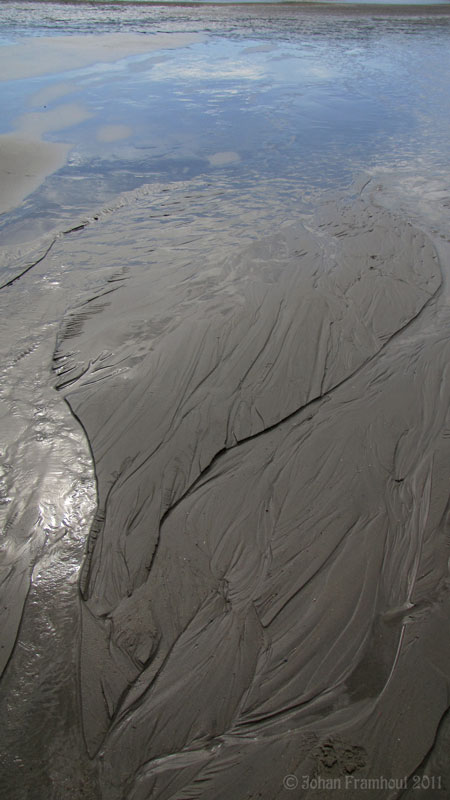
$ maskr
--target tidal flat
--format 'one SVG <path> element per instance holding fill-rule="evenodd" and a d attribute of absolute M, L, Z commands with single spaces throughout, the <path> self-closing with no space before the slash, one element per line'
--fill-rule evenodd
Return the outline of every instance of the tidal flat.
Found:
<path fill-rule="evenodd" d="M 450 231 L 450 5 L 198 4 L 4 2 L 0 8 L 0 303 L 1 309 L 0 636 L 0 784 L 5 800 L 228 800 L 323 797 L 436 800 L 450 793 L 449 495 Z"/>

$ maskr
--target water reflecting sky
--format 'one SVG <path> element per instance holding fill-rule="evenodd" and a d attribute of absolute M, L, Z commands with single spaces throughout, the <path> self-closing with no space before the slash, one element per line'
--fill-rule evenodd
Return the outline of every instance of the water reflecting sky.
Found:
<path fill-rule="evenodd" d="M 47 115 L 70 104 L 82 110 L 82 122 L 43 132 L 44 139 L 72 143 L 68 164 L 25 201 L 21 208 L 3 218 L 3 238 L 21 236 L 24 219 L 39 219 L 42 230 L 52 226 L 59 217 L 72 217 L 109 200 L 118 193 L 148 182 L 185 180 L 200 175 L 220 176 L 237 187 L 270 178 L 284 179 L 307 193 L 311 190 L 348 184 L 356 173 L 379 164 L 391 167 L 409 160 L 424 159 L 436 168 L 449 161 L 450 16 L 398 15 L 299 13 L 288 8 L 199 9 L 125 6 L 50 6 L 32 3 L 25 26 L 23 4 L 5 4 L 0 11 L 4 47 L 27 36 L 106 32 L 199 32 L 203 39 L 187 47 L 131 56 L 112 63 L 98 64 L 69 71 L 0 83 L 2 109 L 1 134 L 24 125 L 24 115 L 43 111 Z"/>

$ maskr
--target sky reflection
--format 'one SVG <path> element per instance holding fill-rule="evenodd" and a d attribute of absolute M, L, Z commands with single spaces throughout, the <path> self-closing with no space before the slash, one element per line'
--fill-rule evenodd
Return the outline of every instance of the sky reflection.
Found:
<path fill-rule="evenodd" d="M 78 183 L 82 179 L 83 193 L 94 204 L 101 204 L 117 193 L 153 181 L 174 181 L 220 172 L 236 183 L 281 177 L 309 188 L 347 185 L 358 171 L 419 157 L 425 152 L 441 161 L 449 158 L 448 127 L 450 112 L 446 99 L 450 80 L 448 19 L 359 18 L 291 17 L 286 9 L 275 21 L 267 12 L 254 20 L 250 30 L 232 17 L 217 31 L 217 18 L 207 12 L 197 29 L 201 39 L 186 47 L 125 56 L 114 62 L 90 64 L 49 75 L 0 83 L 0 94 L 4 111 L 1 132 L 30 127 L 33 119 L 39 120 L 41 134 L 49 141 L 72 143 L 68 164 L 12 214 L 9 223 L 34 213 L 52 220 L 60 213 L 76 213 L 84 208 Z M 78 108 L 78 117 L 59 119 L 64 107 Z M 178 16 L 174 29 L 183 27 Z"/>

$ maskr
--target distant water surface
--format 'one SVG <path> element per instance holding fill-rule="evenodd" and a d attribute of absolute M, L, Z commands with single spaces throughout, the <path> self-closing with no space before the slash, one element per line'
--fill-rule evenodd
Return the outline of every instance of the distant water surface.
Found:
<path fill-rule="evenodd" d="M 125 57 L 117 61 L 0 83 L 3 112 L 0 133 L 13 131 L 34 114 L 57 114 L 68 105 L 82 109 L 83 120 L 43 132 L 44 139 L 72 143 L 68 163 L 0 224 L 0 244 L 31 237 L 111 200 L 118 193 L 154 181 L 177 181 L 202 176 L 226 178 L 229 187 L 250 187 L 261 178 L 283 178 L 285 190 L 309 196 L 313 190 L 348 184 L 360 171 L 378 164 L 393 167 L 406 161 L 423 158 L 437 169 L 450 158 L 448 86 L 450 82 L 450 17 L 445 15 L 374 13 L 311 12 L 288 6 L 194 7 L 110 4 L 3 3 L 0 10 L 2 52 L 8 57 L 8 46 L 41 36 L 123 33 L 150 35 L 159 32 L 200 34 L 202 40 L 187 47 Z"/>

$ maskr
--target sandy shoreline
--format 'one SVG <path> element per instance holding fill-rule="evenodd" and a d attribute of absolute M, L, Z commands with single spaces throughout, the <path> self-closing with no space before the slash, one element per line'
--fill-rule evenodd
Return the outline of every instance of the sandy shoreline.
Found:
<path fill-rule="evenodd" d="M 311 800 L 330 794 L 343 800 L 360 800 L 370 778 L 370 797 L 386 800 L 387 781 L 398 781 L 393 798 L 425 799 L 445 797 L 448 790 L 450 647 L 446 633 L 450 608 L 449 557 L 450 399 L 449 181 L 411 169 L 372 169 L 345 190 L 318 192 L 314 209 L 285 199 L 283 181 L 269 176 L 235 188 L 223 177 L 145 183 L 94 212 L 86 200 L 86 214 L 40 238 L 0 252 L 1 421 L 4 433 L 0 471 L 0 510 L 4 527 L 1 591 L 0 711 L 7 720 L 1 754 L 8 792 L 27 800 L 34 785 L 49 796 L 91 800 L 286 799 L 286 793 Z M 62 37 L 9 46 L 8 78 L 17 81 L 33 74 L 36 59 L 42 75 L 58 73 L 59 82 L 39 89 L 11 132 L 0 135 L 1 214 L 14 208 L 66 162 L 71 143 L 45 140 L 91 118 L 87 106 L 65 100 L 75 89 L 60 72 L 96 63 L 100 46 L 102 63 L 146 51 L 199 42 L 200 34 Z M 133 135 L 125 119 L 95 128 L 102 147 Z M 223 144 L 204 159 L 213 168 L 239 167 L 242 154 Z"/>

